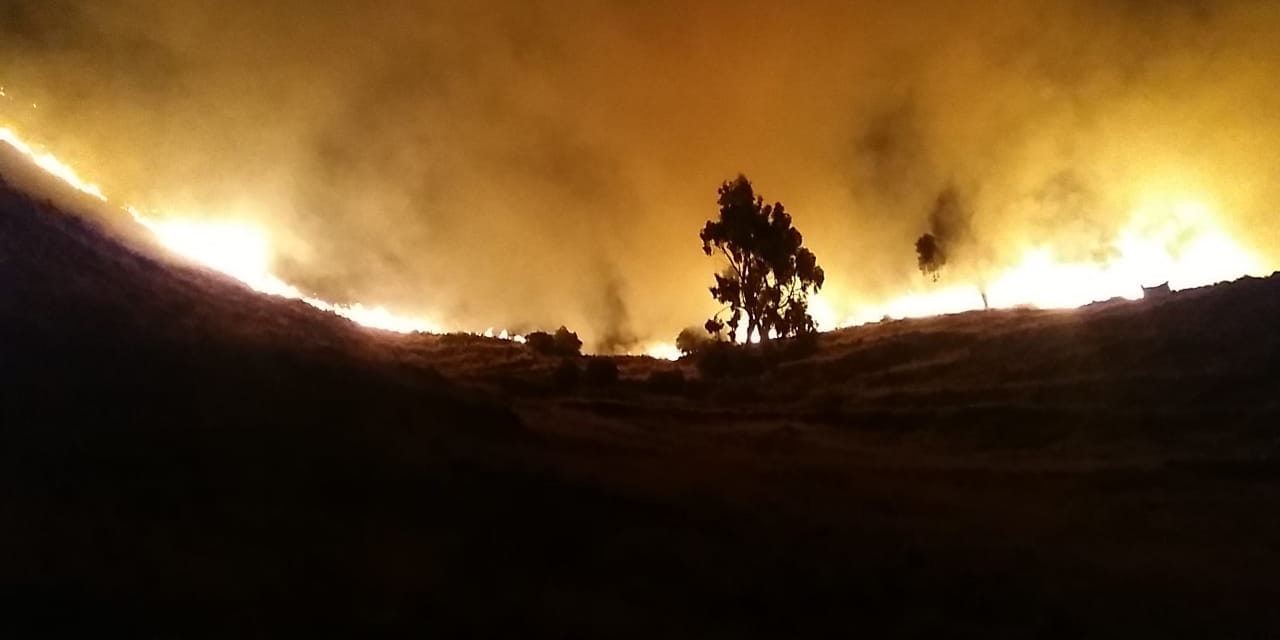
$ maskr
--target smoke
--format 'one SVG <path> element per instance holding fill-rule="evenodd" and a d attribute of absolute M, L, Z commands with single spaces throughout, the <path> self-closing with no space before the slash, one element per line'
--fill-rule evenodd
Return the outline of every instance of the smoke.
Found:
<path fill-rule="evenodd" d="M 949 277 L 976 277 L 1017 259 L 1028 246 L 1048 245 L 1064 257 L 1104 258 L 1130 210 L 1152 199 L 1196 198 L 1212 205 L 1239 239 L 1276 261 L 1280 157 L 1280 43 L 1280 4 L 1263 0 L 1022 2 L 1016 3 L 741 1 L 732 3 L 543 1 L 321 3 L 312 1 L 0 0 L 0 84 L 21 100 L 0 100 L 0 116 L 47 143 L 113 193 L 181 215 L 252 220 L 270 232 L 283 276 L 330 299 L 375 302 L 468 328 L 569 326 L 609 349 L 637 339 L 671 339 L 679 328 L 699 323 L 716 308 L 705 290 L 716 267 L 698 251 L 697 231 L 715 212 L 715 187 L 740 172 L 787 206 L 829 275 L 825 292 L 847 306 L 880 299 L 921 284 L 912 243 L 924 232 L 939 232 L 938 194 L 953 193 L 964 223 L 948 249 Z"/>
<path fill-rule="evenodd" d="M 971 213 L 964 205 L 958 192 L 954 187 L 947 187 L 937 197 L 928 217 L 928 231 L 916 243 L 920 269 L 925 272 L 932 272 L 936 279 L 938 271 L 950 260 L 954 261 L 959 257 L 957 249 L 974 242 L 972 235 L 970 219 Z"/>
<path fill-rule="evenodd" d="M 632 328 L 625 290 L 624 280 L 610 267 L 605 267 L 603 288 L 599 293 L 599 304 L 593 317 L 600 319 L 602 329 L 599 337 L 592 351 L 603 353 L 626 353 L 642 345 L 641 341 Z"/>

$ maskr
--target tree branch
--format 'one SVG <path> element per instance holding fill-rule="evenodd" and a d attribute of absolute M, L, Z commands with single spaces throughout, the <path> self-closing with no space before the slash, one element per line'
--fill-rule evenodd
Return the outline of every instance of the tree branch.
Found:
<path fill-rule="evenodd" d="M 729 253 L 725 245 L 721 244 L 719 247 L 729 265 L 738 277 L 740 282 L 743 280 L 743 272 L 742 270 Z"/>

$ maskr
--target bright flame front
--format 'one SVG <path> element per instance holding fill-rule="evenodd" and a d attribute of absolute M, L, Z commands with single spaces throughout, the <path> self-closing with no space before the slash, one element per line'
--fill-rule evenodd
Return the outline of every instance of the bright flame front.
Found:
<path fill-rule="evenodd" d="M 1014 266 L 1003 270 L 984 287 L 977 284 L 952 285 L 915 292 L 879 305 L 859 309 L 842 324 L 850 326 L 889 319 L 922 317 L 989 308 L 1034 307 L 1044 309 L 1067 309 L 1116 298 L 1135 300 L 1143 296 L 1142 288 L 1167 283 L 1175 291 L 1233 280 L 1248 275 L 1265 275 L 1264 262 L 1224 232 L 1210 208 L 1197 201 L 1157 202 L 1139 207 L 1111 246 L 1111 255 L 1105 259 L 1083 262 L 1059 259 L 1052 248 L 1044 245 L 1027 250 Z"/>
<path fill-rule="evenodd" d="M 818 328 L 828 330 L 893 318 L 923 317 L 978 309 L 1026 306 L 1050 309 L 1075 307 L 1110 298 L 1138 299 L 1143 287 L 1168 282 L 1173 291 L 1264 273 L 1264 263 L 1222 229 L 1209 207 L 1195 201 L 1162 202 L 1158 199 L 1139 208 L 1112 244 L 1110 258 L 1084 262 L 1061 260 L 1050 246 L 1031 247 L 1013 267 L 1001 270 L 983 286 L 975 284 L 947 286 L 912 292 L 879 305 L 850 305 L 827 294 L 813 296 L 810 309 Z M 125 208 L 135 220 L 153 233 L 160 243 L 175 254 L 235 278 L 258 292 L 299 300 L 368 327 L 403 333 L 421 332 L 442 333 L 445 327 L 434 320 L 397 315 L 382 307 L 336 304 L 306 295 L 271 272 L 271 240 L 265 232 L 250 224 L 145 215 L 133 207 Z M 28 157 L 36 165 L 73 188 L 104 202 L 108 200 L 102 190 L 50 153 L 23 140 L 12 129 L 0 128 L 0 140 Z M 653 342 L 642 349 L 650 357 L 675 360 L 681 353 L 671 344 Z M 524 337 L 490 329 L 482 335 L 523 342 Z"/>
<path fill-rule="evenodd" d="M 336 314 L 363 326 L 400 333 L 443 333 L 444 329 L 439 323 L 423 318 L 400 316 L 380 306 L 370 307 L 357 303 L 352 305 L 337 304 L 304 294 L 297 288 L 272 273 L 270 241 L 266 233 L 253 225 L 223 221 L 203 221 L 192 218 L 177 218 L 171 215 L 149 216 L 130 206 L 125 208 L 134 220 L 149 230 L 163 246 L 174 254 L 232 277 L 258 292 L 302 301 L 316 308 Z M 0 140 L 27 157 L 38 167 L 75 189 L 104 202 L 109 200 L 98 186 L 81 178 L 75 170 L 52 154 L 25 141 L 10 128 L 0 128 Z M 510 336 L 504 331 L 504 339 L 523 340 L 518 336 Z"/>
<path fill-rule="evenodd" d="M 163 245 L 174 253 L 235 278 L 258 292 L 302 301 L 316 308 L 333 313 L 364 326 L 400 333 L 444 333 L 443 326 L 431 320 L 397 315 L 381 306 L 367 307 L 362 304 L 340 305 L 307 295 L 270 272 L 270 244 L 265 233 L 253 226 L 227 222 L 199 222 L 191 220 L 157 220 L 143 215 L 133 208 L 128 208 L 134 219 L 150 230 Z M 504 330 L 502 339 L 511 339 Z"/>
<path fill-rule="evenodd" d="M 0 127 L 0 142 L 4 142 L 32 160 L 38 167 L 77 190 L 105 202 L 107 198 L 99 187 L 80 178 L 78 174 L 68 165 L 60 161 L 52 154 L 41 150 L 37 150 L 23 140 L 11 129 Z"/>

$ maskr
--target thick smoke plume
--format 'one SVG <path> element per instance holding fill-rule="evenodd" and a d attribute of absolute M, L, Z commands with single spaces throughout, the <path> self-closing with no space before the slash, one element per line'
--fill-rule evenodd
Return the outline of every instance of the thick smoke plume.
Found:
<path fill-rule="evenodd" d="M 827 270 L 827 295 L 845 307 L 921 285 L 912 243 L 931 226 L 940 193 L 955 193 L 965 213 L 964 234 L 949 247 L 949 277 L 982 277 L 1039 244 L 1071 257 L 1103 257 L 1130 210 L 1152 200 L 1192 198 L 1207 202 L 1239 239 L 1275 262 L 1280 194 L 1280 3 L 1264 1 L 1032 0 L 1020 3 L 744 1 L 724 3 L 585 1 L 382 2 L 101 0 L 0 1 L 0 118 L 37 137 L 125 198 L 185 215 L 252 219 L 270 231 L 283 275 L 331 299 L 365 300 L 438 317 L 460 328 L 574 326 L 592 344 L 668 338 L 714 310 L 706 289 L 715 268 L 698 250 L 697 230 L 714 212 L 715 187 L 741 171 L 787 206 Z"/>

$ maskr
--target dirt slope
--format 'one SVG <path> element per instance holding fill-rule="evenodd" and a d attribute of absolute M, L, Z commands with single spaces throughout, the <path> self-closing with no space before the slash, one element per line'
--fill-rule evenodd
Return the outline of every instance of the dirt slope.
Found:
<path fill-rule="evenodd" d="M 137 240 L 65 212 L 80 207 L 100 221 L 112 215 L 60 194 L 55 208 L 8 186 L 0 188 L 0 510 L 0 628 L 16 638 L 127 631 L 141 637 L 502 635 L 564 637 L 1020 636 L 1236 637 L 1279 630 L 1280 465 L 1277 460 L 1279 284 L 1270 278 L 1184 293 L 1155 305 L 1105 304 L 1074 312 L 1011 311 L 877 325 L 824 335 L 816 352 L 757 377 L 699 380 L 692 364 L 623 359 L 619 385 L 563 387 L 551 381 L 556 363 L 510 343 L 472 338 L 402 337 L 367 331 L 302 305 L 252 294 L 232 281 L 154 256 Z M 649 383 L 652 371 L 678 369 L 688 378 L 676 387 Z"/>

